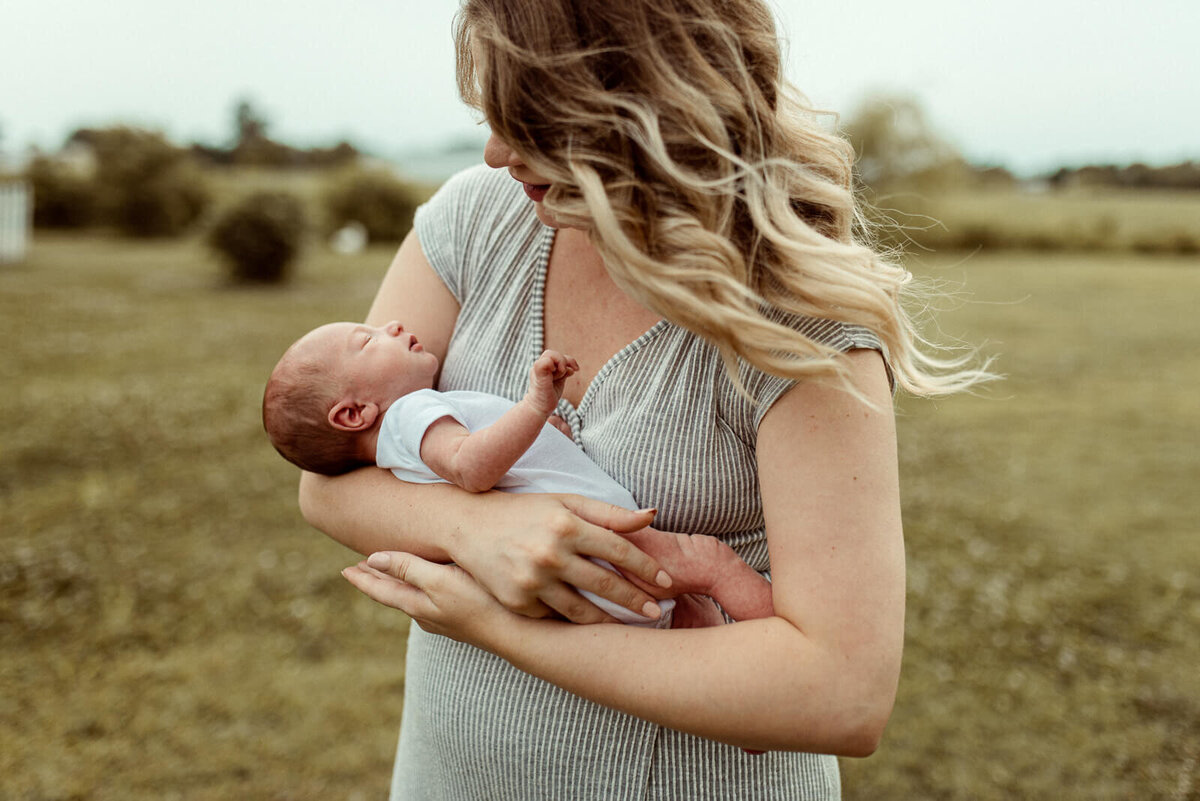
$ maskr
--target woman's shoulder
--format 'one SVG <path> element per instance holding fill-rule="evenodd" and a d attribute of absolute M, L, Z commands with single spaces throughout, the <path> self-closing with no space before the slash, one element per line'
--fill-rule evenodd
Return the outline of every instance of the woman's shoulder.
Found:
<path fill-rule="evenodd" d="M 522 196 L 519 185 L 504 171 L 491 168 L 483 163 L 457 173 L 446 180 L 426 203 L 419 207 L 416 213 L 418 226 L 434 217 L 442 223 L 456 221 L 466 224 L 483 216 L 505 214 L 521 206 Z"/>
<path fill-rule="evenodd" d="M 774 403 L 797 383 L 796 379 L 782 377 L 758 368 L 741 358 L 737 358 L 738 382 L 733 381 L 723 369 L 719 380 L 718 401 L 724 415 L 741 423 L 743 435 L 753 437 L 760 423 Z M 865 348 L 879 351 L 887 361 L 886 349 L 879 337 L 868 328 L 840 321 L 773 310 L 766 315 L 773 321 L 785 325 L 818 345 L 839 353 Z"/>
<path fill-rule="evenodd" d="M 480 165 L 454 175 L 443 184 L 428 202 L 418 208 L 414 220 L 414 229 L 426 258 L 461 304 L 465 299 L 481 270 L 497 263 L 509 263 L 534 244 L 542 227 L 521 188 L 506 172 Z"/>

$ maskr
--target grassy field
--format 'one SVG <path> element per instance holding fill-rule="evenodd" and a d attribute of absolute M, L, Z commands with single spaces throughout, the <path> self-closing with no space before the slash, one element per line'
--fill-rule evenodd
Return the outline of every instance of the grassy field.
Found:
<path fill-rule="evenodd" d="M 943 191 L 929 196 L 915 191 L 900 191 L 878 198 L 879 206 L 893 210 L 890 216 L 905 228 L 904 235 L 933 250 L 991 248 L 1001 247 L 1043 251 L 1131 252 L 1153 254 L 1200 255 L 1200 192 L 1145 191 L 1091 188 L 1071 190 L 1038 192 L 1009 189 Z"/>
<path fill-rule="evenodd" d="M 295 335 L 322 321 L 362 316 L 390 255 L 385 249 L 350 257 L 311 251 L 290 288 L 226 288 L 216 265 L 192 242 L 139 244 L 82 235 L 38 238 L 28 262 L 0 271 L 0 507 L 0 799 L 376 799 L 384 796 L 402 701 L 405 619 L 358 596 L 337 573 L 353 556 L 305 526 L 295 508 L 295 471 L 270 451 L 257 421 L 260 386 L 278 354 Z M 969 289 L 940 319 L 945 334 L 987 343 L 1010 379 L 984 396 L 901 403 L 900 429 L 909 566 L 908 640 L 899 702 L 881 751 L 869 760 L 844 762 L 847 799 L 1200 799 L 1200 540 L 1198 532 L 1200 329 L 1194 321 L 1200 266 L 1196 259 L 1120 255 L 982 255 L 928 259 L 916 271 Z"/>

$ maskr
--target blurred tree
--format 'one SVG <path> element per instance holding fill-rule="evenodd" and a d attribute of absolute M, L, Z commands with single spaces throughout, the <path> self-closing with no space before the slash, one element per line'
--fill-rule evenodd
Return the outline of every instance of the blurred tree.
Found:
<path fill-rule="evenodd" d="M 184 233 L 205 211 L 210 201 L 210 196 L 202 177 L 191 160 L 189 152 L 172 144 L 161 133 L 123 126 L 100 129 L 78 129 L 68 138 L 64 151 L 88 151 L 94 166 L 90 179 L 95 193 L 95 207 L 100 220 L 114 224 L 125 233 L 135 236 L 175 236 Z"/>
<path fill-rule="evenodd" d="M 238 164 L 257 165 L 288 166 L 295 162 L 295 151 L 287 145 L 271 140 L 267 133 L 268 123 L 264 115 L 247 99 L 242 99 L 236 103 L 234 111 L 235 135 L 236 139 L 232 149 L 232 161 Z"/>
<path fill-rule="evenodd" d="M 89 226 L 98 220 L 98 194 L 94 179 L 81 173 L 69 164 L 42 155 L 38 155 L 31 160 L 26 169 L 26 177 L 33 188 L 34 201 L 33 222 L 37 228 L 77 228 Z"/>
<path fill-rule="evenodd" d="M 235 110 L 235 146 L 252 141 L 267 139 L 268 122 L 263 114 L 253 106 L 250 100 L 243 98 L 236 103 Z"/>
<path fill-rule="evenodd" d="M 876 94 L 863 101 L 844 123 L 844 131 L 853 145 L 857 155 L 856 172 L 863 183 L 876 189 L 911 184 L 944 184 L 965 180 L 971 171 L 956 148 L 935 132 L 919 102 L 909 95 Z"/>
<path fill-rule="evenodd" d="M 232 135 L 226 147 L 194 143 L 190 147 L 192 153 L 201 164 L 225 166 L 248 165 L 262 167 L 294 168 L 343 166 L 357 160 L 359 153 L 353 144 L 342 141 L 331 147 L 316 147 L 302 149 L 271 139 L 268 133 L 269 121 L 262 111 L 251 100 L 243 98 L 235 103 L 232 116 L 233 128 Z"/>

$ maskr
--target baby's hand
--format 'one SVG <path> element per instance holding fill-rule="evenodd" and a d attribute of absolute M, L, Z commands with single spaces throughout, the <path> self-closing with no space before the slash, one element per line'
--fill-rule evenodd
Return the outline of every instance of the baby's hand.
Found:
<path fill-rule="evenodd" d="M 563 434 L 569 439 L 574 440 L 573 432 L 568 422 L 563 418 L 556 414 L 551 414 L 547 421 L 550 425 Z"/>
<path fill-rule="evenodd" d="M 580 368 L 575 359 L 553 350 L 545 350 L 532 366 L 530 373 L 529 387 L 525 400 L 530 403 L 540 412 L 548 416 L 553 413 L 562 394 L 566 378 L 574 374 Z"/>

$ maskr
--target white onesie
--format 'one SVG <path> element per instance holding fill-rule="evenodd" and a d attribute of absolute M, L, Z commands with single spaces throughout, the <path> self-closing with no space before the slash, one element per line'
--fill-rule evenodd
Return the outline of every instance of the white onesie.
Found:
<path fill-rule="evenodd" d="M 420 458 L 420 446 L 427 429 L 440 418 L 451 417 L 472 433 L 492 424 L 515 404 L 497 395 L 471 391 L 440 392 L 432 389 L 422 389 L 401 397 L 390 406 L 383 417 L 377 445 L 376 465 L 391 470 L 396 477 L 411 483 L 450 483 L 433 472 Z M 496 485 L 496 489 L 516 493 L 568 493 L 581 495 L 632 510 L 639 508 L 632 495 L 591 460 L 564 434 L 547 423 L 531 446 Z M 658 627 L 667 623 L 674 600 L 658 601 L 663 614 L 657 621 L 639 615 L 586 591 L 579 592 L 621 622 Z M 593 559 L 612 571 L 614 567 L 603 560 Z"/>

